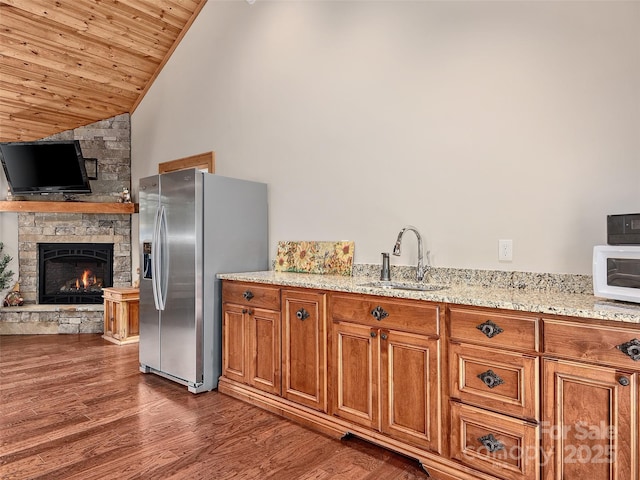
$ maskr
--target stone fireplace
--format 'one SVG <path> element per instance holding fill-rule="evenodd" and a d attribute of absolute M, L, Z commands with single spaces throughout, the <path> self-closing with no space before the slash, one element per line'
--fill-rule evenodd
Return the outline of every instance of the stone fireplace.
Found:
<path fill-rule="evenodd" d="M 102 288 L 113 286 L 113 244 L 89 243 L 38 243 L 38 304 L 103 304 Z"/>
<path fill-rule="evenodd" d="M 131 286 L 132 279 L 131 244 L 131 214 L 112 213 L 108 208 L 102 213 L 77 213 L 69 211 L 61 194 L 52 194 L 14 200 L 60 202 L 56 212 L 18 212 L 18 258 L 20 290 L 26 303 L 21 307 L 0 308 L 0 334 L 79 333 L 101 333 L 103 329 L 103 299 L 93 282 L 116 287 Z M 79 140 L 85 158 L 98 158 L 98 180 L 91 180 L 92 194 L 76 197 L 77 202 L 117 203 L 123 187 L 131 188 L 130 147 L 130 119 L 128 114 L 124 114 L 51 137 L 44 140 Z M 58 265 L 51 265 L 55 271 L 49 273 L 47 261 L 57 262 L 65 257 L 73 257 L 73 263 L 84 272 L 85 261 L 91 263 L 91 268 L 99 269 L 88 281 L 88 288 L 79 287 L 74 291 L 77 273 L 71 272 L 71 278 L 66 278 L 56 287 L 49 286 L 50 274 L 58 280 Z M 78 244 L 108 245 L 110 259 L 103 259 L 104 251 L 85 256 Z M 42 245 L 51 246 L 53 253 L 41 252 Z M 63 295 L 51 290 L 65 290 Z"/>
<path fill-rule="evenodd" d="M 97 276 L 102 276 L 105 286 L 131 286 L 131 215 L 118 214 L 70 213 L 18 213 L 19 236 L 19 265 L 20 289 L 25 302 L 24 307 L 17 307 L 15 312 L 3 313 L 3 319 L 16 324 L 11 325 L 5 324 L 0 332 L 9 333 L 99 333 L 103 331 L 103 301 L 101 293 L 93 296 L 93 303 L 78 302 L 72 298 L 57 298 L 55 302 L 42 302 L 42 295 L 47 293 L 45 273 L 42 268 L 47 259 L 41 257 L 41 246 L 46 245 L 59 249 L 53 256 L 67 252 L 77 260 L 78 267 L 82 266 L 83 262 L 76 253 L 80 245 L 108 245 L 114 249 L 109 254 L 111 258 L 111 281 L 104 281 L 104 274 L 94 272 Z M 67 278 L 65 284 L 72 279 Z"/>

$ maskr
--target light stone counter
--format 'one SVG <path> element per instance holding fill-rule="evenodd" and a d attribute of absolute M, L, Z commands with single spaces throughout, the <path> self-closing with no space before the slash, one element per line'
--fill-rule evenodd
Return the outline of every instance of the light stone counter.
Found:
<path fill-rule="evenodd" d="M 640 324 L 640 305 L 632 304 L 601 299 L 587 293 L 566 293 L 559 291 L 533 291 L 529 289 L 505 288 L 460 284 L 449 284 L 444 290 L 428 291 L 391 290 L 361 285 L 378 279 L 370 276 L 356 276 L 352 277 L 266 271 L 256 272 L 219 274 L 217 278 L 284 286 L 311 288 L 331 291 L 348 292 L 456 304 L 495 308 L 543 314 L 549 314 L 598 319 Z"/>

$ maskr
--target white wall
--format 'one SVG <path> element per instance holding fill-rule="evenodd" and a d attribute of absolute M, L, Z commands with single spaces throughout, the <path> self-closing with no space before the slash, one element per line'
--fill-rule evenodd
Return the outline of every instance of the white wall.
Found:
<path fill-rule="evenodd" d="M 1 255 L 9 254 L 13 259 L 8 265 L 7 270 L 13 271 L 14 273 L 11 283 L 5 290 L 0 291 L 0 303 L 4 298 L 4 292 L 11 290 L 13 284 L 19 280 L 18 275 L 19 270 L 18 261 L 18 237 L 17 232 L 18 226 L 17 213 L 5 212 L 0 212 L 0 240 L 4 245 Z M 5 176 L 0 166 L 0 199 L 5 199 L 8 188 Z"/>
<path fill-rule="evenodd" d="M 446 267 L 589 274 L 592 246 L 606 242 L 606 214 L 640 212 L 640 2 L 443 1 L 439 2 L 258 1 L 254 3 L 210 0 L 132 117 L 132 173 L 135 196 L 138 178 L 157 172 L 157 163 L 212 150 L 216 152 L 216 173 L 269 183 L 271 256 L 278 240 L 355 240 L 357 263 L 380 263 L 380 252 L 391 250 L 400 227 L 412 223 L 423 233 L 433 266 Z M 515 257 L 511 263 L 497 262 L 498 239 L 513 239 Z M 392 264 L 415 264 L 413 239 L 408 239 L 401 258 L 392 257 Z"/>

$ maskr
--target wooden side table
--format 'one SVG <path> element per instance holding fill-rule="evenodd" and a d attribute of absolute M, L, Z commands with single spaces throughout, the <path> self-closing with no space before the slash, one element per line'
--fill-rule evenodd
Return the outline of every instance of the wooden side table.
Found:
<path fill-rule="evenodd" d="M 107 288 L 103 288 L 104 308 L 104 333 L 102 338 L 109 341 L 120 345 L 139 342 L 139 289 L 131 287 L 111 287 Z"/>

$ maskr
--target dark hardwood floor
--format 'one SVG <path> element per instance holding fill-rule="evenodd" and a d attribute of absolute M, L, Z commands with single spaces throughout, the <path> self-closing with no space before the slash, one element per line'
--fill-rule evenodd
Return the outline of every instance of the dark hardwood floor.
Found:
<path fill-rule="evenodd" d="M 186 388 L 155 375 L 146 375 L 138 372 L 138 344 L 118 346 L 102 339 L 99 334 L 0 336 L 0 475 L 1 479 L 230 479 L 349 479 L 427 479 L 416 462 L 357 439 L 335 440 L 215 391 L 193 395 Z"/>

